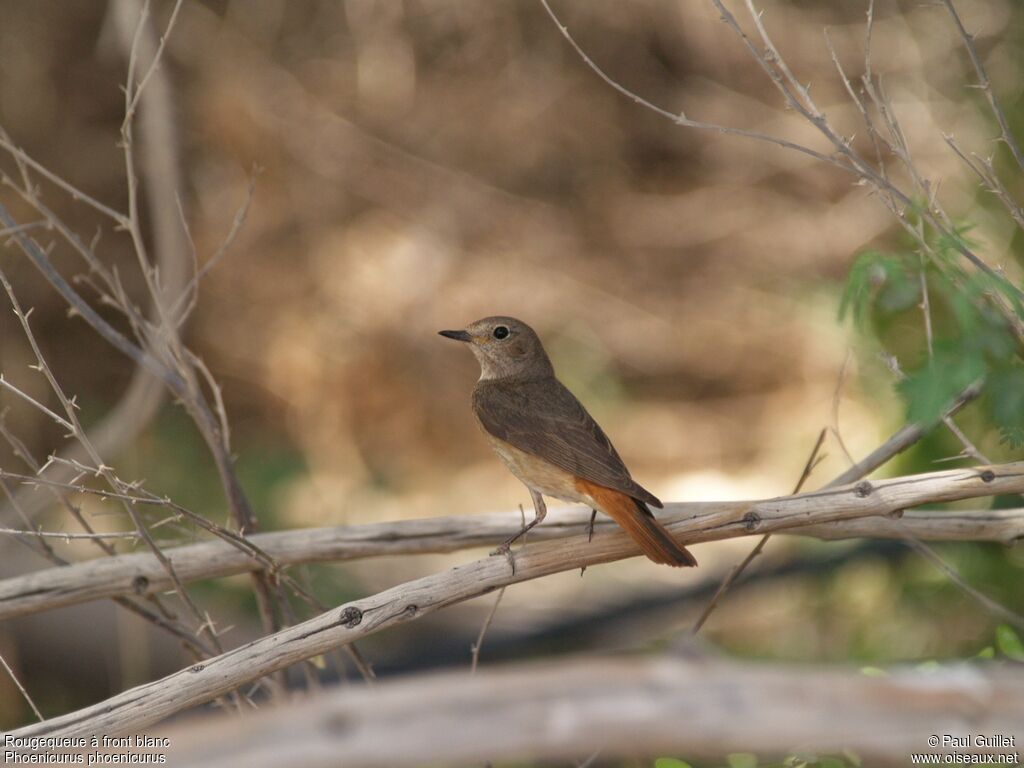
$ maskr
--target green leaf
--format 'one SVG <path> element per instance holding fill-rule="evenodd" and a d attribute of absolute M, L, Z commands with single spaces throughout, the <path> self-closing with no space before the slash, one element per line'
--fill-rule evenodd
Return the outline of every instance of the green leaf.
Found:
<path fill-rule="evenodd" d="M 975 658 L 984 659 L 993 659 L 995 656 L 995 650 L 993 646 L 987 646 L 977 653 Z"/>
<path fill-rule="evenodd" d="M 944 409 L 959 392 L 972 382 L 986 373 L 985 361 L 979 352 L 952 346 L 936 346 L 934 356 L 924 367 L 910 374 L 896 386 L 907 404 L 907 417 L 911 422 L 929 424 L 935 422 L 941 415 Z"/>
<path fill-rule="evenodd" d="M 872 305 L 876 304 L 886 311 L 893 312 L 910 306 L 918 300 L 919 290 L 917 283 L 912 277 L 905 257 L 892 256 L 873 251 L 868 251 L 859 255 L 851 266 L 839 308 L 839 319 L 843 320 L 849 315 L 857 325 L 864 325 L 868 319 Z"/>
<path fill-rule="evenodd" d="M 1010 626 L 1003 624 L 996 627 L 996 644 L 1002 654 L 1011 659 L 1018 661 L 1024 661 L 1024 644 L 1016 633 Z"/>
<path fill-rule="evenodd" d="M 688 762 L 676 758 L 662 757 L 655 760 L 653 768 L 693 768 Z"/>
<path fill-rule="evenodd" d="M 989 374 L 985 402 L 991 421 L 1000 428 L 1004 442 L 1016 448 L 1024 444 L 1024 365 L 1011 365 L 996 370 Z"/>
<path fill-rule="evenodd" d="M 756 756 L 751 753 L 731 753 L 727 755 L 728 768 L 757 768 L 758 762 Z"/>

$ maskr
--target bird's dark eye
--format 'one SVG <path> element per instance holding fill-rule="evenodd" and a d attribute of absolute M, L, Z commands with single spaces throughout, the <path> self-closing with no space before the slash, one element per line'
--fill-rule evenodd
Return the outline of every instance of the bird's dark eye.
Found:
<path fill-rule="evenodd" d="M 506 338 L 510 335 L 510 331 L 508 327 L 501 325 L 495 327 L 492 333 L 495 338 L 501 340 Z"/>

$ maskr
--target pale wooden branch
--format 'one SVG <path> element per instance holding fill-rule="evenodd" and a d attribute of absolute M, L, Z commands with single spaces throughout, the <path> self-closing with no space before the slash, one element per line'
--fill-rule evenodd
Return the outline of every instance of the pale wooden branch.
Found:
<path fill-rule="evenodd" d="M 561 764 L 600 749 L 602 758 L 638 759 L 665 756 L 719 761 L 728 752 L 750 752 L 772 761 L 792 754 L 821 755 L 853 751 L 866 766 L 907 766 L 913 753 L 947 753 L 952 750 L 929 747 L 930 735 L 1002 734 L 1015 737 L 1016 748 L 968 748 L 961 752 L 1013 753 L 1024 737 L 1024 671 L 1000 665 L 953 665 L 936 670 L 891 669 L 884 675 L 870 677 L 852 669 L 825 669 L 805 666 L 665 657 L 631 659 L 610 657 L 516 665 L 467 675 L 462 671 L 428 675 L 386 683 L 373 690 L 339 690 L 285 707 L 272 707 L 241 720 L 219 717 L 203 722 L 184 723 L 160 733 L 171 740 L 174 766 L 277 768 L 285 761 L 308 768 L 380 768 L 384 766 L 479 765 L 485 762 Z"/>
<path fill-rule="evenodd" d="M 598 533 L 590 543 L 584 535 L 533 545 L 516 553 L 514 571 L 504 557 L 488 557 L 448 569 L 351 602 L 162 679 L 133 688 L 87 708 L 15 731 L 16 735 L 116 733 L 136 732 L 170 715 L 205 702 L 273 672 L 387 628 L 425 616 L 443 608 L 494 591 L 502 586 L 637 555 L 637 546 L 624 532 L 617 530 Z M 762 501 L 713 505 L 717 509 L 666 526 L 681 543 L 755 533 L 768 533 L 802 526 L 897 513 L 910 506 L 1024 491 L 1024 462 L 908 476 Z"/>
<path fill-rule="evenodd" d="M 363 525 L 300 529 L 252 535 L 246 539 L 280 567 L 321 562 L 333 562 L 384 556 L 446 553 L 465 549 L 498 545 L 521 528 L 517 512 L 407 520 Z M 0 620 L 113 596 L 158 594 L 172 587 L 162 567 L 151 554 L 141 552 L 96 559 L 40 571 L 0 581 Z M 985 541 L 1010 544 L 1024 537 L 1024 509 L 955 511 L 918 510 L 906 512 L 899 521 L 877 516 L 800 527 L 782 533 L 834 540 L 853 538 L 905 539 L 908 534 L 924 541 Z M 260 561 L 231 543 L 221 540 L 164 549 L 182 582 L 224 577 L 260 568 Z M 741 508 L 750 502 L 716 503 L 669 503 L 658 517 L 679 532 L 686 544 L 744 535 L 699 529 L 699 522 L 715 514 Z M 584 508 L 552 509 L 545 523 L 531 531 L 531 542 L 586 537 L 590 511 Z M 595 522 L 595 539 L 617 529 L 615 523 L 606 518 Z"/>

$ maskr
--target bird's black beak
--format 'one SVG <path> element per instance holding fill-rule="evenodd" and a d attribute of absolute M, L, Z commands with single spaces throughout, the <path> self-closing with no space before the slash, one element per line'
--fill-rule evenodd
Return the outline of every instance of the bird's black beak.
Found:
<path fill-rule="evenodd" d="M 469 333 L 464 330 L 444 330 L 439 331 L 439 335 L 455 340 L 465 342 L 469 342 L 472 338 Z"/>

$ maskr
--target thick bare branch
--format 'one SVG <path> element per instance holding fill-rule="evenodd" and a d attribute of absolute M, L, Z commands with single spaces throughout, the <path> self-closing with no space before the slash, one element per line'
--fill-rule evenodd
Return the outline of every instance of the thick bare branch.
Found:
<path fill-rule="evenodd" d="M 1015 752 L 1024 735 L 1024 672 L 995 664 L 984 667 L 952 666 L 938 670 L 893 669 L 883 676 L 867 676 L 855 670 L 665 657 L 640 659 L 606 658 L 538 663 L 481 672 L 474 676 L 451 672 L 386 683 L 373 690 L 338 690 L 286 708 L 273 707 L 244 720 L 195 722 L 162 733 L 172 740 L 175 766 L 278 768 L 282 759 L 311 768 L 330 768 L 342 761 L 347 768 L 428 765 L 479 765 L 487 761 L 553 763 L 577 759 L 600 748 L 602 758 L 651 758 L 665 755 L 716 760 L 730 752 L 751 752 L 768 759 L 794 754 L 838 754 L 848 749 L 870 766 L 907 766 L 913 753 L 953 751 L 929 746 L 930 735 L 1003 734 L 1016 737 L 1016 748 L 972 748 L 964 752 Z"/>
<path fill-rule="evenodd" d="M 366 636 L 512 584 L 586 566 L 609 562 L 638 554 L 636 544 L 620 529 L 596 535 L 589 543 L 586 536 L 533 545 L 516 553 L 514 571 L 505 558 L 489 557 L 451 568 L 352 602 L 154 682 L 133 688 L 88 708 L 18 730 L 17 735 L 114 733 L 136 732 L 168 716 L 207 701 L 257 679 Z M 668 528 L 682 543 L 732 535 L 775 532 L 805 525 L 891 514 L 915 505 L 1024 491 L 1024 462 L 911 476 L 748 503 L 724 504 L 702 516 L 669 524 Z"/>
<path fill-rule="evenodd" d="M 281 566 L 387 556 L 453 552 L 467 548 L 495 546 L 520 529 L 518 513 L 511 512 L 274 532 L 256 534 L 246 539 Z M 158 594 L 172 587 L 157 559 L 146 553 L 134 553 L 76 563 L 65 567 L 49 569 L 0 581 L 0 620 L 116 595 Z M 808 526 L 783 532 L 831 540 L 863 537 L 868 538 L 903 539 L 909 534 L 924 541 L 987 541 L 1010 544 L 1024 537 L 1024 509 L 945 511 L 927 510 L 907 511 L 899 521 L 880 516 Z M 258 559 L 229 542 L 212 541 L 164 550 L 183 582 L 229 576 L 262 567 Z M 720 531 L 705 532 L 693 527 L 705 518 L 747 503 L 670 503 L 658 517 L 670 526 L 689 524 L 678 528 L 687 544 L 729 537 Z M 553 509 L 544 525 L 531 531 L 531 541 L 550 541 L 587 536 L 590 511 L 583 508 Z M 615 529 L 615 523 L 604 518 L 595 522 L 595 539 Z"/>

